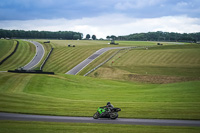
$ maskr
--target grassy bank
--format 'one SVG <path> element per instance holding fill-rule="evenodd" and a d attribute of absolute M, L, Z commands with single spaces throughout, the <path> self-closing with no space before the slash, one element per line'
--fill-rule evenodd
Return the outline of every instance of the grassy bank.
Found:
<path fill-rule="evenodd" d="M 98 124 L 78 123 L 64 123 L 44 122 L 26 122 L 20 121 L 22 122 L 12 121 L 0 121 L 0 133 L 28 133 L 26 132 L 33 133 L 64 133 L 62 132 L 69 133 L 80 133 L 84 132 L 91 133 L 103 133 L 101 132 L 108 133 L 112 132 L 117 133 L 123 133 L 121 132 L 131 133 L 135 132 L 140 133 L 153 133 L 157 132 L 162 133 L 170 133 L 174 132 L 179 133 L 198 133 L 200 129 L 199 127 L 176 127 L 170 126 L 172 127 L 164 126 L 144 126 L 128 125 L 108 124 Z"/>
<path fill-rule="evenodd" d="M 115 53 L 119 50 L 110 50 L 106 52 L 97 58 L 88 65 L 82 70 L 77 74 L 80 75 L 84 75 L 91 70 L 97 66 L 101 63 L 108 59 L 109 58 Z"/>
<path fill-rule="evenodd" d="M 128 41 L 124 41 L 118 42 L 121 44 L 119 45 L 109 45 L 107 44 L 111 41 L 100 41 L 82 40 L 50 40 L 50 45 L 55 48 L 49 59 L 46 64 L 44 68 L 45 71 L 53 71 L 57 73 L 65 73 L 74 67 L 87 58 L 95 52 L 100 49 L 106 47 L 114 47 L 133 46 L 149 46 L 156 45 L 156 42 L 138 42 Z M 92 63 L 94 64 L 90 66 L 81 72 L 81 76 L 83 74 L 95 65 L 95 63 Z M 102 57 L 103 59 L 109 55 L 110 53 L 106 52 L 107 54 L 106 56 Z M 37 40 L 35 41 L 43 42 L 46 40 Z M 69 43 L 71 46 L 74 45 L 76 46 L 74 47 L 69 47 L 68 48 Z"/>
<path fill-rule="evenodd" d="M 92 40 L 50 40 L 51 45 L 55 48 L 60 48 L 69 46 L 67 45 L 69 44 L 74 45 L 78 47 L 83 47 L 87 46 L 96 47 L 94 46 L 101 47 L 112 47 L 129 46 L 152 46 L 157 44 L 157 42 L 141 41 L 117 41 L 115 42 L 120 44 L 118 45 L 109 45 L 107 44 L 111 42 L 110 41 L 106 41 Z M 173 45 L 173 43 L 169 43 L 165 42 L 164 44 L 167 45 Z M 35 40 L 38 41 L 43 42 L 48 40 Z"/>
<path fill-rule="evenodd" d="M 54 115 L 77 116 L 92 116 L 98 107 L 104 105 L 109 101 L 117 107 L 123 108 L 119 115 L 120 117 L 131 118 L 155 118 L 178 119 L 200 119 L 200 94 L 200 89 L 199 91 L 200 82 L 198 81 L 182 83 L 168 84 L 149 84 L 124 82 L 96 79 L 86 77 L 66 75 L 44 75 L 22 74 L 4 73 L 0 73 L 0 111 L 24 113 L 45 114 Z"/>
<path fill-rule="evenodd" d="M 4 40 L 0 39 L 0 61 L 1 61 L 11 53 L 12 53 L 16 45 L 15 43 L 17 43 L 13 41 L 15 40 Z"/>
<path fill-rule="evenodd" d="M 122 51 L 102 67 L 90 75 L 96 78 L 59 74 L 65 73 L 100 48 L 114 46 L 112 45 L 107 45 L 108 41 L 82 41 L 50 40 L 53 47 L 55 48 L 47 63 L 44 68 L 45 71 L 53 71 L 57 73 L 56 75 L 25 74 L 5 73 L 0 73 L 0 112 L 11 112 L 33 114 L 53 115 L 74 116 L 87 116 L 91 117 L 96 111 L 98 106 L 104 106 L 109 100 L 114 106 L 123 109 L 119 113 L 119 117 L 130 118 L 143 118 L 166 119 L 189 119 L 200 120 L 200 98 L 199 63 L 199 47 L 196 45 L 177 45 L 164 43 L 164 47 L 158 47 L 147 49 L 141 49 L 126 51 Z M 175 132 L 179 133 L 196 133 L 200 131 L 199 127 L 178 127 L 156 126 L 144 126 L 122 125 L 104 124 L 70 123 L 36 122 L 0 121 L 0 132 L 4 133 L 27 132 L 53 132 L 98 132 L 133 132 L 152 133 L 156 132 L 167 133 Z M 18 67 L 26 65 L 32 58 L 35 52 L 34 46 L 28 42 L 20 41 L 19 50 L 4 65 L 0 66 L 0 70 L 14 69 Z M 83 74 L 97 65 L 113 54 L 114 51 L 108 51 L 84 69 L 80 74 Z M 143 42 L 121 41 L 119 46 L 155 46 L 157 42 Z M 160 81 L 161 79 L 176 82 L 168 84 L 152 84 L 152 81 Z M 45 44 L 45 51 L 49 50 L 49 45 Z M 76 45 L 76 47 L 67 47 L 68 44 Z M 186 79 L 177 80 L 177 77 Z M 100 78 L 112 79 L 111 80 L 99 79 Z M 148 79 L 150 83 L 145 83 Z M 189 82 L 179 82 L 181 81 L 191 81 Z M 115 82 L 113 79 L 117 79 Z M 163 83 L 167 83 L 165 80 Z"/>
<path fill-rule="evenodd" d="M 34 45 L 30 43 L 25 41 L 19 40 L 19 45 L 17 51 L 7 60 L 0 66 L 0 71 L 9 70 L 13 70 L 24 66 L 31 61 L 35 54 L 35 51 L 36 49 Z"/>
<path fill-rule="evenodd" d="M 127 80 L 131 80 L 131 78 L 135 78 L 135 79 L 132 80 L 138 80 L 134 76 L 135 75 L 144 75 L 141 78 L 145 79 L 145 76 L 150 78 L 153 74 L 155 79 L 156 75 L 163 76 L 167 76 L 172 79 L 176 81 L 175 77 L 178 77 L 178 79 L 181 77 L 194 77 L 190 80 L 197 79 L 200 77 L 200 46 L 195 44 L 193 45 L 189 44 L 191 45 L 172 45 L 157 47 L 153 47 L 146 50 L 147 49 L 135 49 L 127 51 L 126 50 L 122 51 L 118 54 L 111 60 L 102 67 L 91 74 L 90 76 L 95 77 L 107 78 L 112 79 L 118 79 Z M 159 80 L 159 77 L 156 79 Z"/>

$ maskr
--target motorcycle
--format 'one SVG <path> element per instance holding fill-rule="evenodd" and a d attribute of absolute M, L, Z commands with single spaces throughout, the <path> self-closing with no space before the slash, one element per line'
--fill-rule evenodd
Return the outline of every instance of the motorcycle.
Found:
<path fill-rule="evenodd" d="M 99 107 L 97 110 L 97 111 L 93 116 L 94 119 L 103 118 L 109 118 L 114 119 L 118 118 L 118 112 L 122 110 L 119 108 L 113 108 L 109 109 L 105 106 L 106 107 Z"/>

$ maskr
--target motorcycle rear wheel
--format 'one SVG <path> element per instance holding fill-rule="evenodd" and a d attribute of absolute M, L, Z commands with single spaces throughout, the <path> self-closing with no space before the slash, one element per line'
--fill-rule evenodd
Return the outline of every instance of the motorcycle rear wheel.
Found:
<path fill-rule="evenodd" d="M 113 119 L 114 119 L 118 118 L 118 113 L 116 112 L 111 114 L 110 113 L 110 118 Z"/>

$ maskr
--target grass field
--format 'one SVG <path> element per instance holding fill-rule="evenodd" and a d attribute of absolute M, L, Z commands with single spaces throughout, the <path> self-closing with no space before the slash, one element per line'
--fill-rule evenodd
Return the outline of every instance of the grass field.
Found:
<path fill-rule="evenodd" d="M 182 79 L 188 80 L 187 79 L 199 80 L 200 74 L 200 45 L 193 44 L 193 45 L 189 44 L 191 45 L 171 45 L 159 47 L 154 47 L 147 49 L 149 50 L 143 49 L 135 49 L 128 51 L 123 51 L 118 54 L 111 60 L 102 67 L 91 74 L 90 76 L 95 77 L 107 78 L 114 79 L 119 79 L 119 77 L 125 80 L 131 80 L 134 74 L 135 75 L 142 75 L 144 76 L 140 78 L 145 78 L 144 75 L 146 76 L 155 75 L 159 75 L 171 77 L 171 79 L 177 81 L 172 77 L 186 77 Z M 138 79 L 134 79 L 132 80 L 136 80 Z"/>
<path fill-rule="evenodd" d="M 19 45 L 17 50 L 16 53 L 15 53 L 7 60 L 0 66 L 0 71 L 13 70 L 18 68 L 24 66 L 31 61 L 35 54 L 35 46 L 33 44 L 23 41 L 19 40 Z"/>
<path fill-rule="evenodd" d="M 54 48 L 59 48 L 66 47 L 69 45 L 67 44 L 75 45 L 77 47 L 83 47 L 87 46 L 96 47 L 94 46 L 99 47 L 118 47 L 123 46 L 121 47 L 126 46 L 152 46 L 157 44 L 157 42 L 140 41 L 117 41 L 115 42 L 120 44 L 118 45 L 109 45 L 107 44 L 111 42 L 109 41 L 87 40 L 50 40 L 51 44 Z M 173 43 L 166 43 L 168 42 L 162 44 L 173 45 Z M 35 40 L 38 41 L 43 42 L 47 40 Z"/>
<path fill-rule="evenodd" d="M 28 133 L 26 132 L 33 133 L 64 133 L 62 132 L 69 133 L 81 133 L 85 132 L 90 133 L 108 133 L 112 132 L 117 133 L 123 133 L 121 132 L 131 133 L 135 132 L 140 133 L 174 133 L 172 132 L 181 133 L 199 133 L 200 128 L 198 127 L 176 127 L 170 126 L 172 127 L 164 126 L 142 126 L 128 125 L 102 124 L 98 124 L 78 123 L 59 123 L 49 122 L 51 123 L 45 122 L 27 122 L 7 121 L 0 121 L 0 133 Z"/>
<path fill-rule="evenodd" d="M 52 71 L 58 73 L 65 73 L 71 69 L 84 60 L 96 51 L 102 48 L 107 47 L 111 47 L 138 46 L 156 46 L 157 42 L 137 41 L 116 41 L 121 45 L 109 45 L 107 44 L 111 41 L 101 41 L 83 40 L 50 40 L 50 44 L 45 44 L 47 45 L 51 45 L 54 49 L 54 50 L 51 55 L 46 64 L 44 67 L 44 71 Z M 102 60 L 105 59 L 113 52 L 106 52 L 106 54 L 102 56 L 100 60 L 90 65 L 81 72 L 80 75 L 82 75 L 92 68 L 94 66 L 100 61 L 104 61 Z M 48 40 L 34 40 L 41 43 Z M 165 43 L 163 44 L 170 45 L 174 45 L 171 43 Z M 74 47 L 69 47 L 68 48 L 69 43 L 71 46 L 74 45 L 76 46 Z"/>
<path fill-rule="evenodd" d="M 90 43 L 90 41 L 77 41 L 70 40 L 72 41 L 62 40 L 51 40 L 51 44 L 54 49 L 52 53 L 45 66 L 44 67 L 44 71 L 52 71 L 58 73 L 65 73 L 84 60 L 97 50 L 101 48 L 102 48 L 102 44 L 100 42 L 100 46 L 98 46 L 98 43 Z M 68 44 L 74 45 L 77 47 L 68 47 Z M 42 41 L 44 40 L 40 40 L 38 41 Z"/>
<path fill-rule="evenodd" d="M 1 38 L 0 43 L 0 61 L 1 61 L 11 53 L 12 53 L 12 52 L 14 49 L 16 45 L 15 43 L 17 43 L 12 40 L 2 40 Z"/>
<path fill-rule="evenodd" d="M 88 77 L 68 75 L 63 74 L 88 57 L 97 50 L 104 47 L 109 47 L 114 45 L 107 45 L 108 41 L 82 41 L 50 40 L 52 44 L 42 44 L 48 52 L 51 46 L 55 48 L 44 68 L 45 71 L 55 71 L 56 75 L 25 74 L 5 73 L 0 73 L 0 111 L 5 112 L 10 112 L 34 114 L 73 116 L 87 116 L 91 117 L 96 111 L 97 107 L 105 105 L 109 100 L 114 106 L 123 109 L 119 113 L 119 117 L 130 118 L 143 118 L 166 119 L 189 119 L 200 120 L 200 85 L 199 76 L 200 72 L 199 49 L 199 45 L 175 45 L 171 43 L 166 43 L 161 47 L 154 47 L 147 50 L 143 49 L 138 49 L 127 51 L 122 51 L 111 60 Z M 168 132 L 195 133 L 199 132 L 199 127 L 179 127 L 145 126 L 122 125 L 104 124 L 71 123 L 35 122 L 0 121 L 0 132 L 4 133 L 7 132 L 53 132 L 112 132 L 146 132 L 150 133 L 159 132 L 167 133 Z M 4 65 L 0 66 L 0 70 L 16 69 L 18 67 L 26 65 L 33 57 L 35 53 L 35 49 L 33 45 L 28 42 L 20 41 L 19 49 Z M 82 75 L 112 55 L 117 50 L 111 50 L 102 55 L 78 74 Z M 141 42 L 121 41 L 119 46 L 156 46 L 156 42 Z M 177 83 L 165 84 L 158 84 L 151 81 L 160 81 L 157 83 L 170 83 L 168 82 L 159 82 L 166 79 Z M 67 47 L 68 44 L 76 45 L 76 47 Z M 36 40 L 42 43 L 43 40 Z M 181 81 L 190 81 L 188 82 L 179 82 Z"/>
<path fill-rule="evenodd" d="M 46 64 L 44 68 L 45 71 L 53 71 L 57 73 L 65 73 L 71 69 L 84 60 L 92 54 L 98 50 L 105 47 L 110 47 L 129 46 L 149 46 L 154 45 L 157 43 L 155 42 L 139 42 L 123 41 L 119 42 L 120 44 L 119 46 L 113 45 L 109 45 L 107 44 L 111 41 L 105 41 L 77 40 L 50 40 L 50 45 L 55 48 L 49 59 Z M 81 72 L 84 73 L 88 70 L 93 67 L 94 63 L 92 66 L 90 66 L 83 71 Z M 68 44 L 74 45 L 77 47 L 68 47 Z M 43 42 L 46 40 L 35 40 L 39 42 Z M 104 56 L 104 60 L 109 54 L 108 52 L 106 56 Z"/>
<path fill-rule="evenodd" d="M 82 47 L 76 48 L 69 47 L 71 48 L 65 47 L 63 48 L 55 48 L 52 53 L 45 66 L 44 65 L 44 70 L 47 71 L 52 71 L 58 73 L 65 73 L 77 65 L 88 57 L 93 53 L 98 50 L 98 48 Z"/>
<path fill-rule="evenodd" d="M 200 82 L 198 81 L 169 84 L 150 84 L 126 82 L 114 81 L 98 79 L 87 77 L 67 75 L 44 75 L 24 74 L 4 73 L 0 73 L 0 111 L 7 112 L 29 113 L 38 114 L 60 115 L 71 116 L 91 116 L 96 112 L 97 107 L 105 105 L 109 101 L 117 107 L 123 108 L 119 115 L 120 117 L 131 118 L 154 118 L 177 119 L 200 119 L 200 89 L 199 91 Z"/>

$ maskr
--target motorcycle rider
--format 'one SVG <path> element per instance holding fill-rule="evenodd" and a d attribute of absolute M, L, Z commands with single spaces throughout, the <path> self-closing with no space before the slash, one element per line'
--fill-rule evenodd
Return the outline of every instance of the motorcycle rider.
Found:
<path fill-rule="evenodd" d="M 115 107 L 109 102 L 108 101 L 106 106 L 108 109 L 109 110 Z"/>
<path fill-rule="evenodd" d="M 114 106 L 109 102 L 108 101 L 106 106 L 104 106 L 106 111 L 106 113 L 105 111 L 102 115 L 106 116 L 107 115 L 110 113 L 112 108 L 114 108 Z"/>
<path fill-rule="evenodd" d="M 108 101 L 106 106 L 104 106 L 105 112 L 104 112 L 100 115 L 104 116 L 108 115 L 111 111 L 112 107 L 113 108 L 115 107 L 109 102 Z"/>

